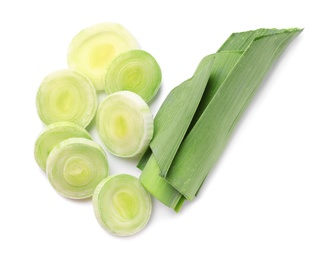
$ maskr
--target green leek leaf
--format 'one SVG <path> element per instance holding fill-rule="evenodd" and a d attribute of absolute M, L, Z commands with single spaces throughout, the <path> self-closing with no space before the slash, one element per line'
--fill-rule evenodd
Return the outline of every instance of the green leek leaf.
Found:
<path fill-rule="evenodd" d="M 155 134 L 150 146 L 157 163 L 157 167 L 150 167 L 150 170 L 155 169 L 156 173 L 149 173 L 153 175 L 158 174 L 188 200 L 192 200 L 198 192 L 209 172 L 218 159 L 236 125 L 267 73 L 291 40 L 295 38 L 302 30 L 296 28 L 283 30 L 271 29 L 264 29 L 234 34 L 224 43 L 217 53 L 207 57 L 215 57 L 213 65 L 210 70 L 210 78 L 203 93 L 198 92 L 194 84 L 189 89 L 175 88 L 166 99 L 158 113 L 155 122 Z M 181 98 L 188 95 L 196 92 L 196 100 L 201 99 L 196 108 L 196 112 L 189 123 L 189 117 L 183 118 L 183 111 L 188 109 L 188 102 Z M 147 174 L 146 169 L 148 165 L 149 150 L 144 156 L 139 165 L 141 167 L 145 166 L 142 174 Z M 172 109 L 169 105 L 172 93 L 178 93 L 172 99 L 175 103 Z M 163 117 L 157 120 L 160 110 L 164 110 Z M 172 117 L 176 121 L 166 124 Z M 194 77 L 200 72 L 196 71 Z M 177 103 L 178 98 L 181 102 Z"/>

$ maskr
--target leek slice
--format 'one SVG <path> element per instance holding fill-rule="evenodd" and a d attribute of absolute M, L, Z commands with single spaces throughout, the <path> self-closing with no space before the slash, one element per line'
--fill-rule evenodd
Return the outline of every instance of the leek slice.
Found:
<path fill-rule="evenodd" d="M 133 157 L 140 154 L 146 150 L 153 135 L 153 118 L 150 109 L 143 99 L 138 95 L 129 91 L 120 91 L 106 97 L 99 106 L 96 118 L 96 124 L 98 133 L 102 141 L 110 152 L 115 155 L 121 157 Z"/>
<path fill-rule="evenodd" d="M 47 126 L 44 130 L 39 136 L 35 143 L 34 152 L 35 159 L 40 168 L 44 171 L 46 171 L 46 162 L 50 152 L 56 145 L 65 140 L 74 137 L 79 137 L 88 139 L 92 140 L 90 134 L 82 127 L 76 124 L 69 122 L 57 122 Z"/>
<path fill-rule="evenodd" d="M 92 196 L 95 189 L 102 179 L 106 178 L 108 175 L 108 164 L 106 154 L 100 145 L 90 140 L 83 138 L 70 138 L 61 142 L 53 148 L 47 160 L 46 171 L 49 180 L 51 184 L 58 193 L 66 197 L 74 199 L 84 199 Z"/>
<path fill-rule="evenodd" d="M 97 186 L 92 199 L 95 214 L 98 221 L 104 229 L 113 234 L 120 236 L 127 236 L 135 234 L 145 227 L 150 217 L 152 209 L 152 203 L 150 194 L 147 192 L 136 177 L 126 174 L 120 174 L 118 175 L 110 176 L 101 181 L 101 183 Z"/>
<path fill-rule="evenodd" d="M 81 31 L 75 36 L 70 44 L 67 56 L 69 68 L 73 69 L 82 73 L 88 77 L 93 83 L 97 91 L 98 90 L 104 90 L 104 80 L 107 69 L 112 60 L 121 53 L 133 49 L 138 49 L 139 47 L 137 42 L 133 35 L 125 28 L 121 25 L 116 23 L 100 23 L 87 28 Z"/>
<path fill-rule="evenodd" d="M 217 54 L 207 56 L 215 56 L 211 70 L 210 78 L 203 94 L 199 92 L 198 96 L 201 100 L 195 108 L 196 112 L 192 118 L 190 125 L 188 116 L 183 119 L 182 114 L 189 109 L 187 102 L 178 103 L 174 100 L 182 99 L 185 95 L 190 94 L 198 89 L 194 85 L 190 85 L 190 89 L 186 90 L 179 86 L 171 92 L 162 105 L 155 119 L 155 134 L 149 148 L 138 165 L 144 167 L 143 172 L 147 174 L 146 167 L 150 167 L 151 176 L 158 174 L 188 200 L 192 200 L 198 192 L 209 172 L 221 154 L 234 128 L 253 97 L 263 78 L 291 40 L 301 33 L 301 29 L 271 30 L 262 29 L 257 31 L 242 32 L 240 36 L 234 33 L 223 45 Z M 151 166 L 149 155 L 154 156 L 156 164 L 155 168 Z M 170 117 L 175 118 L 175 122 L 169 124 Z M 194 77 L 200 72 L 196 70 Z M 173 135 L 178 138 L 169 138 Z M 153 185 L 147 182 L 146 186 Z M 160 110 L 166 112 L 160 114 Z M 157 191 L 160 187 L 154 187 Z M 159 114 L 164 116 L 158 118 Z M 150 187 L 145 187 L 150 191 Z M 168 197 L 163 199 L 168 201 Z"/>
<path fill-rule="evenodd" d="M 36 101 L 37 109 L 40 119 L 47 125 L 56 122 L 63 121 L 67 121 L 75 123 L 85 128 L 91 121 L 95 115 L 97 108 L 97 97 L 96 92 L 91 82 L 84 76 L 72 70 L 61 70 L 52 73 L 45 77 L 40 86 L 37 95 Z"/>
<path fill-rule="evenodd" d="M 162 78 L 162 75 L 160 67 L 154 57 L 146 51 L 140 50 L 131 50 L 121 54 L 111 63 L 106 75 L 105 91 L 109 94 L 123 90 L 129 90 L 139 95 L 148 103 L 156 94 L 159 90 Z"/>

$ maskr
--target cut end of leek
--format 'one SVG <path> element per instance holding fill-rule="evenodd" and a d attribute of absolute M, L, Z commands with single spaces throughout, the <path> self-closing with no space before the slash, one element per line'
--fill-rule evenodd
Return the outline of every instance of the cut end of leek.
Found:
<path fill-rule="evenodd" d="M 148 106 L 140 96 L 130 91 L 121 91 L 110 95 L 101 103 L 97 113 L 96 121 L 98 133 L 102 141 L 110 152 L 115 155 L 121 157 L 133 157 L 142 153 L 146 150 L 153 135 L 153 117 Z"/>
<path fill-rule="evenodd" d="M 46 162 L 50 152 L 56 145 L 65 140 L 71 138 L 75 137 L 79 137 L 89 139 L 91 139 L 91 137 L 87 131 L 82 127 L 76 124 L 69 122 L 57 122 L 47 126 L 37 139 L 35 143 L 34 152 L 35 159 L 40 168 L 44 171 L 46 171 Z"/>
<path fill-rule="evenodd" d="M 185 200 L 184 196 L 168 183 L 164 178 L 160 176 L 161 171 L 154 155 L 151 155 L 146 164 L 140 176 L 140 181 L 147 191 L 154 197 L 167 206 L 173 209 L 177 212 L 181 209 L 183 204 Z"/>
<path fill-rule="evenodd" d="M 152 209 L 152 204 L 151 197 L 141 184 L 139 180 L 135 177 L 127 174 L 120 174 L 118 175 L 110 176 L 101 181 L 101 183 L 97 186 L 93 196 L 93 204 L 96 217 L 101 226 L 109 232 L 119 236 L 127 236 L 135 234 L 145 227 L 150 217 Z"/>
<path fill-rule="evenodd" d="M 56 145 L 48 156 L 46 170 L 49 181 L 58 193 L 66 197 L 74 199 L 84 199 L 92 196 L 96 187 L 100 182 L 102 180 L 108 176 L 108 164 L 105 152 L 103 150 L 100 145 L 90 140 L 83 138 L 71 138 L 61 142 L 57 146 Z"/>
<path fill-rule="evenodd" d="M 105 87 L 106 92 L 109 94 L 119 91 L 126 90 L 134 92 L 140 96 L 148 103 L 157 93 L 160 87 L 162 76 L 161 70 L 159 65 L 152 55 L 145 51 L 141 50 L 131 50 L 121 54 L 117 57 L 114 60 L 110 65 L 106 74 Z"/>
<path fill-rule="evenodd" d="M 47 125 L 55 122 L 66 121 L 73 122 L 85 128 L 91 121 L 95 115 L 97 108 L 97 97 L 96 92 L 91 82 L 84 76 L 72 70 L 61 70 L 52 73 L 45 77 L 40 86 L 37 95 L 36 101 L 37 109 L 40 119 Z"/>
<path fill-rule="evenodd" d="M 104 90 L 104 79 L 108 67 L 115 57 L 116 57 L 121 53 L 133 49 L 138 49 L 139 47 L 137 42 L 133 35 L 125 28 L 119 24 L 115 23 L 102 23 L 87 28 L 78 33 L 73 39 L 69 47 L 68 54 L 68 64 L 70 68 L 80 72 L 87 76 L 93 83 L 97 90 Z"/>

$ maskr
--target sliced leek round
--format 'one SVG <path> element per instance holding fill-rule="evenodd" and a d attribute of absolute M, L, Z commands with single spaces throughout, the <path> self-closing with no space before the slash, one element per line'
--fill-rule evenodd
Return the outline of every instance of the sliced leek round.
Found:
<path fill-rule="evenodd" d="M 51 184 L 58 193 L 66 197 L 74 199 L 84 199 L 92 196 L 96 187 L 100 182 L 102 180 L 108 176 L 108 164 L 106 154 L 100 145 L 90 140 L 83 138 L 71 138 L 61 142 L 53 148 L 47 160 L 46 173 Z"/>
<path fill-rule="evenodd" d="M 139 47 L 137 42 L 133 35 L 125 28 L 119 24 L 115 23 L 101 23 L 87 28 L 78 33 L 73 39 L 69 47 L 68 54 L 68 64 L 70 68 L 78 71 L 86 75 L 93 83 L 97 90 L 104 90 L 104 80 L 107 68 L 113 59 L 123 52 L 133 49 L 138 49 Z"/>
<path fill-rule="evenodd" d="M 35 143 L 34 152 L 35 159 L 37 163 L 42 170 L 46 171 L 46 162 L 50 152 L 56 145 L 65 140 L 71 138 L 75 137 L 79 137 L 89 139 L 91 139 L 91 137 L 87 131 L 82 127 L 76 124 L 69 122 L 57 122 L 47 126 L 37 139 Z"/>
<path fill-rule="evenodd" d="M 130 91 L 120 91 L 106 97 L 99 106 L 96 118 L 96 124 L 98 133 L 102 141 L 110 152 L 115 155 L 121 157 L 133 157 L 144 152 L 153 136 L 153 117 L 148 106 L 140 96 Z"/>
<path fill-rule="evenodd" d="M 52 73 L 45 77 L 40 86 L 37 95 L 36 101 L 37 109 L 40 119 L 47 125 L 55 122 L 64 121 L 69 121 L 77 124 L 85 128 L 91 121 L 95 115 L 97 108 L 97 97 L 96 92 L 91 82 L 86 77 L 81 74 L 71 70 L 61 70 Z"/>
<path fill-rule="evenodd" d="M 156 94 L 160 87 L 162 76 L 161 70 L 159 65 L 153 56 L 147 52 L 142 50 L 131 50 L 121 54 L 117 57 L 114 60 L 110 65 L 106 74 L 105 89 L 108 94 L 123 90 L 128 90 L 134 92 L 142 97 L 145 102 L 149 102 Z"/>
<path fill-rule="evenodd" d="M 92 198 L 95 215 L 98 221 L 102 227 L 111 233 L 120 236 L 128 236 L 136 233 L 145 227 L 150 217 L 152 209 L 152 202 L 151 197 L 137 178 L 128 174 L 120 174 L 118 175 L 110 176 L 101 181 L 94 192 L 93 199 Z"/>

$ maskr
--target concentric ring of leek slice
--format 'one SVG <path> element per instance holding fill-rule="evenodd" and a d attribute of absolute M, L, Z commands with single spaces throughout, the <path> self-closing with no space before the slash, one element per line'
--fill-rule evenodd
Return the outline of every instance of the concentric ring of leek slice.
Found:
<path fill-rule="evenodd" d="M 91 82 L 84 76 L 72 70 L 61 70 L 52 73 L 45 77 L 40 86 L 37 94 L 36 103 L 39 116 L 42 121 L 47 125 L 55 122 L 66 121 L 73 122 L 85 128 L 91 121 L 95 115 L 97 108 L 97 97 L 96 92 Z"/>
<path fill-rule="evenodd" d="M 51 152 L 47 160 L 47 175 L 50 182 L 56 191 L 63 196 L 74 199 L 82 199 L 90 197 L 93 195 L 94 190 L 101 180 L 108 176 L 108 164 L 106 155 L 100 145 L 90 140 L 83 138 L 70 138 L 58 144 Z"/>
<path fill-rule="evenodd" d="M 136 233 L 145 227 L 150 217 L 152 209 L 152 204 L 151 197 L 137 178 L 128 174 L 120 174 L 118 175 L 110 176 L 106 178 L 97 186 L 92 199 L 96 217 L 101 226 L 109 232 L 119 236 L 128 236 Z"/>
<path fill-rule="evenodd" d="M 131 50 L 121 54 L 117 57 L 114 60 L 110 65 L 107 72 L 106 77 L 105 89 L 108 94 L 123 90 L 129 90 L 141 96 L 145 102 L 149 102 L 156 94 L 160 87 L 162 76 L 160 67 L 153 56 L 145 51 L 141 50 Z"/>
<path fill-rule="evenodd" d="M 107 69 L 112 60 L 121 53 L 133 49 L 138 49 L 139 47 L 137 42 L 133 35 L 125 28 L 119 24 L 115 23 L 102 23 L 87 28 L 78 33 L 73 39 L 69 47 L 68 54 L 68 64 L 70 68 L 80 72 L 87 76 L 93 83 L 97 90 L 104 90 L 104 80 Z"/>
<path fill-rule="evenodd" d="M 82 127 L 76 124 L 69 122 L 57 122 L 47 126 L 44 130 L 39 136 L 35 143 L 34 152 L 35 159 L 40 168 L 44 171 L 46 171 L 46 162 L 50 152 L 54 147 L 62 141 L 70 138 L 77 137 L 85 138 L 91 140 L 90 134 Z"/>
<path fill-rule="evenodd" d="M 99 106 L 96 118 L 96 124 L 98 133 L 102 141 L 110 152 L 115 155 L 121 157 L 134 157 L 144 152 L 153 136 L 153 118 L 150 109 L 143 99 L 138 95 L 129 91 L 120 91 L 106 97 Z"/>

